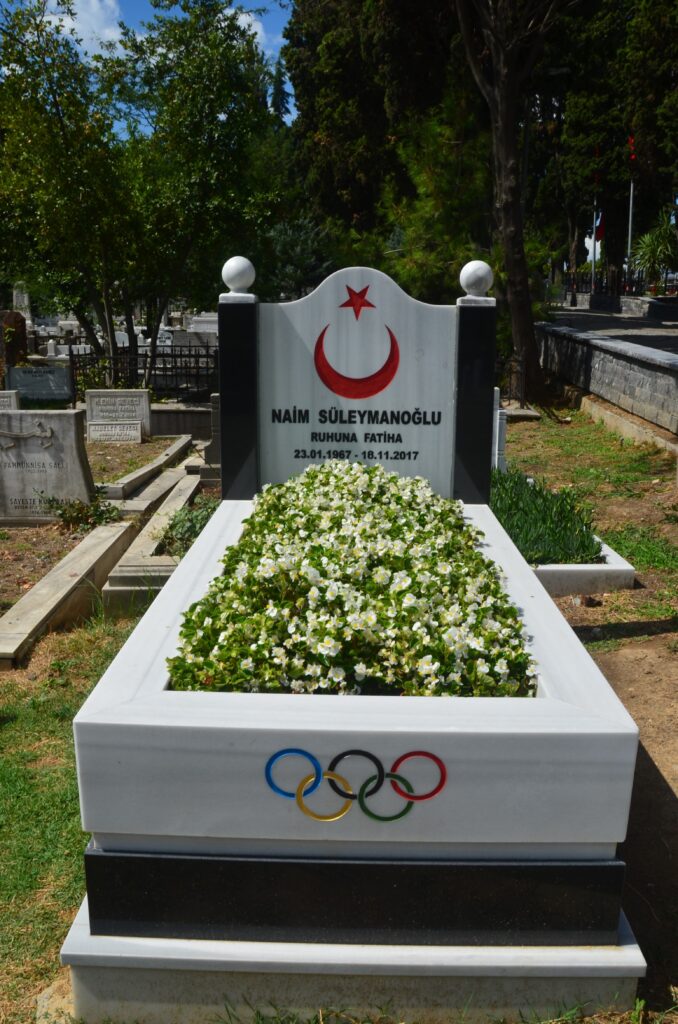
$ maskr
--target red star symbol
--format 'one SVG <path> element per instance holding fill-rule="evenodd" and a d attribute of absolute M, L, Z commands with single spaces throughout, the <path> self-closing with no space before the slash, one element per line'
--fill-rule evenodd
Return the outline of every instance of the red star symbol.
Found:
<path fill-rule="evenodd" d="M 376 308 L 366 297 L 369 286 L 367 286 L 360 291 L 356 291 L 349 286 L 346 286 L 349 297 L 344 303 L 340 304 L 339 308 L 344 308 L 349 307 L 353 309 L 357 321 L 363 309 L 366 308 Z"/>

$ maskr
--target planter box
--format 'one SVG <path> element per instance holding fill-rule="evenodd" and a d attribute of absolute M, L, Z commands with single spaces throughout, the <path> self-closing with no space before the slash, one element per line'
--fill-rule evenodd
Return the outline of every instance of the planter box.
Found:
<path fill-rule="evenodd" d="M 86 858 L 89 901 L 67 939 L 61 958 L 72 967 L 77 1015 L 98 1020 L 207 1021 L 221 998 L 302 1008 L 337 1001 L 362 1006 L 390 998 L 398 1012 L 410 1005 L 422 1020 L 474 1000 L 474 1013 L 553 1008 L 558 1001 L 629 1004 L 645 963 L 618 910 L 623 865 L 613 858 L 626 831 L 637 743 L 636 726 L 487 506 L 467 506 L 468 518 L 484 531 L 484 551 L 504 568 L 509 592 L 521 611 L 539 672 L 538 698 L 367 697 L 179 692 L 168 691 L 165 659 L 176 651 L 181 615 L 220 570 L 220 554 L 238 538 L 250 502 L 224 502 L 75 718 L 75 736 L 83 825 L 94 837 Z M 371 795 L 380 769 L 397 785 Z M 360 800 L 332 792 L 329 771 Z M 174 979 L 170 1004 L 160 996 L 168 970 Z M 402 799 L 403 788 L 420 799 Z"/>
<path fill-rule="evenodd" d="M 548 564 L 536 566 L 534 572 L 550 596 L 555 597 L 571 595 L 603 593 L 623 589 L 633 589 L 635 581 L 635 568 L 607 545 L 601 542 L 604 561 L 600 563 L 560 564 Z"/>
<path fill-rule="evenodd" d="M 486 506 L 468 506 L 469 518 L 485 532 L 484 549 L 505 569 L 508 590 L 522 613 L 540 673 L 537 699 L 328 696 L 174 692 L 167 689 L 166 658 L 175 652 L 182 611 L 201 596 L 219 570 L 223 548 L 236 540 L 251 503 L 225 501 L 75 718 L 75 737 L 83 823 L 99 848 L 134 851 L 169 849 L 189 853 L 292 853 L 312 847 L 348 856 L 369 854 L 484 856 L 609 857 L 625 835 L 637 743 L 637 727 Z M 356 812 L 329 822 L 314 821 L 268 786 L 263 772 L 271 755 L 286 748 L 301 748 L 326 761 L 349 748 L 369 749 L 389 764 L 409 750 L 424 749 L 444 759 L 449 780 L 441 792 L 398 822 L 378 822 Z M 429 760 L 408 763 L 408 779 L 420 793 L 438 778 Z M 290 758 L 280 768 L 279 787 L 287 788 L 301 767 Z"/>

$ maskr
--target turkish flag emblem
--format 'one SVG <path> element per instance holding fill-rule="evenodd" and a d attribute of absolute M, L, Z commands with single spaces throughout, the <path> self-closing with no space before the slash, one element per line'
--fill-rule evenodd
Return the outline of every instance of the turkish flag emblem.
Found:
<path fill-rule="evenodd" d="M 324 351 L 325 337 L 330 325 L 326 324 L 317 339 L 314 351 L 314 364 L 319 377 L 325 386 L 340 397 L 357 400 L 372 397 L 385 389 L 393 380 L 398 369 L 400 358 L 398 342 L 391 328 L 384 324 L 390 340 L 390 347 L 388 356 L 382 367 L 372 374 L 359 378 L 350 377 L 340 373 L 332 367 Z M 367 298 L 369 286 L 357 291 L 347 285 L 348 299 L 337 308 L 352 308 L 357 322 L 363 310 L 377 308 Z"/>

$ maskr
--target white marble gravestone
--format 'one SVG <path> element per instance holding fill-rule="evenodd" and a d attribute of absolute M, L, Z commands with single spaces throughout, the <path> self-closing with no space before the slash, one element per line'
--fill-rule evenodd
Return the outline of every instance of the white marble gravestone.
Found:
<path fill-rule="evenodd" d="M 54 518 L 54 514 L 47 509 L 46 499 L 51 498 L 89 502 L 94 491 L 94 484 L 84 445 L 83 412 L 74 410 L 56 411 L 0 411 L 0 522 L 40 522 Z"/>
<path fill-rule="evenodd" d="M 19 392 L 15 390 L 10 391 L 0 391 L 0 410 L 19 410 Z"/>
<path fill-rule="evenodd" d="M 148 389 L 130 389 L 128 390 L 88 390 L 85 394 L 87 420 L 88 424 L 105 422 L 112 423 L 128 423 L 133 420 L 141 423 L 141 432 L 144 437 L 149 437 L 151 433 L 150 418 L 150 401 Z M 120 437 L 111 437 L 110 440 L 120 440 Z"/>
<path fill-rule="evenodd" d="M 350 268 L 333 273 L 311 295 L 294 302 L 259 306 L 259 462 L 262 483 L 280 483 L 301 472 L 307 464 L 333 458 L 381 465 L 402 475 L 424 476 L 441 496 L 452 496 L 456 399 L 457 311 L 455 306 L 433 306 L 411 298 L 385 274 L 370 268 Z"/>

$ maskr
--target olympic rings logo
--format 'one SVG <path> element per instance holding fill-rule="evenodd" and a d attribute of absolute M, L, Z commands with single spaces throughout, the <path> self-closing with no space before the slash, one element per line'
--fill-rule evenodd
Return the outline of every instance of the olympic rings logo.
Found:
<path fill-rule="evenodd" d="M 411 811 L 415 803 L 433 799 L 444 787 L 447 780 L 447 771 L 441 759 L 430 752 L 418 750 L 409 751 L 396 759 L 387 772 L 375 754 L 359 749 L 347 750 L 335 756 L 324 771 L 318 759 L 311 753 L 300 748 L 284 748 L 270 757 L 265 767 L 265 778 L 270 788 L 279 796 L 296 801 L 298 808 L 307 816 L 317 821 L 328 822 L 337 821 L 346 815 L 356 801 L 365 815 L 376 821 L 389 822 L 403 818 Z M 436 786 L 422 794 L 416 794 L 410 781 L 399 773 L 400 766 L 414 757 L 428 759 L 438 768 L 439 776 Z M 313 770 L 299 781 L 295 791 L 286 790 L 276 783 L 273 777 L 273 770 L 278 762 L 289 757 L 299 757 L 307 760 Z M 336 771 L 342 761 L 351 756 L 364 758 L 374 767 L 375 773 L 369 775 L 361 785 L 358 792 L 354 792 L 346 778 Z M 327 780 L 331 789 L 344 801 L 337 812 L 325 815 L 317 813 L 308 806 L 305 800 L 318 789 L 323 780 Z M 390 782 L 391 788 L 406 803 L 402 809 L 391 815 L 379 815 L 367 805 L 367 800 L 381 790 L 386 780 Z"/>

